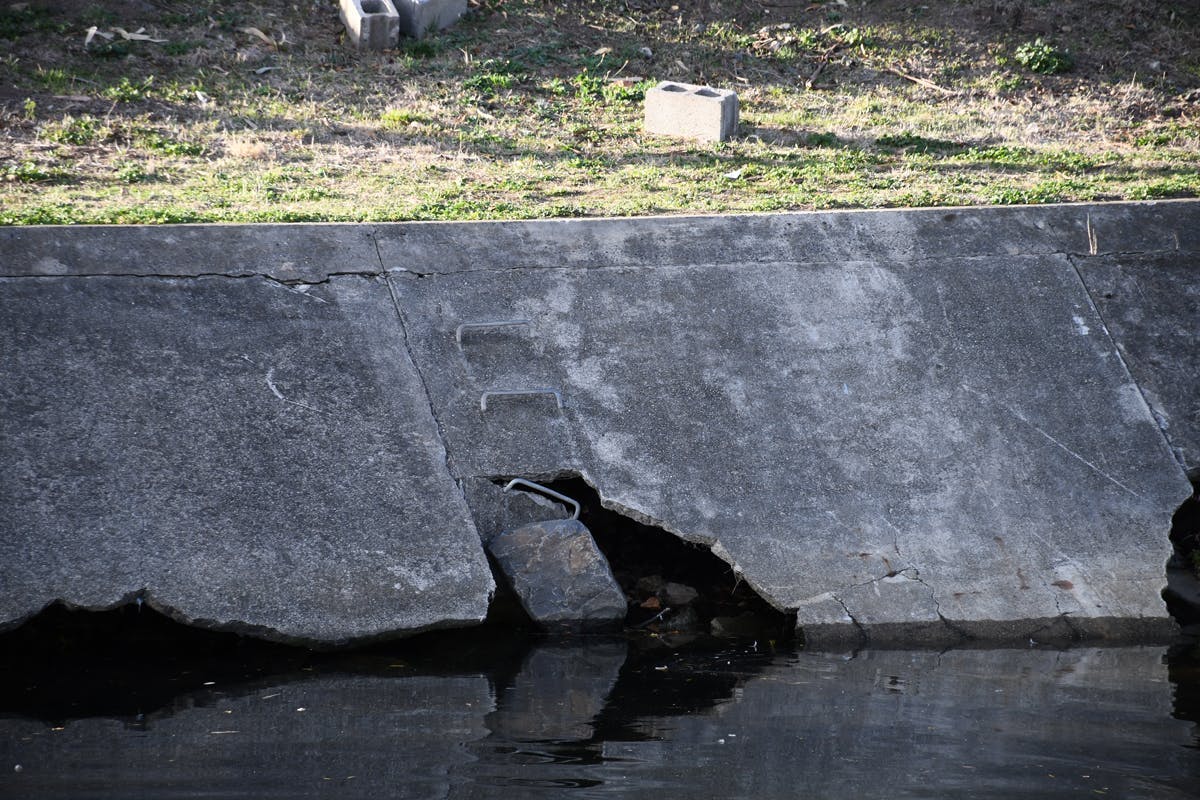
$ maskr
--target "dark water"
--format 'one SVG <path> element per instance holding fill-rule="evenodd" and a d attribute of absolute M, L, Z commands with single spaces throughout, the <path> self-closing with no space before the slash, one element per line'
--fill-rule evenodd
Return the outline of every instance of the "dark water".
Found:
<path fill-rule="evenodd" d="M 1195 646 L 1110 648 L 861 652 L 853 655 L 771 650 L 764 645 L 678 651 L 650 643 L 612 639 L 507 641 L 458 650 L 451 637 L 425 644 L 437 657 L 404 652 L 313 658 L 277 653 L 262 665 L 195 655 L 148 668 L 135 658 L 98 683 L 85 664 L 60 664 L 34 672 L 9 667 L 0 701 L 0 798 L 603 797 L 680 798 L 1033 797 L 1195 798 L 1200 794 L 1200 659 Z"/>

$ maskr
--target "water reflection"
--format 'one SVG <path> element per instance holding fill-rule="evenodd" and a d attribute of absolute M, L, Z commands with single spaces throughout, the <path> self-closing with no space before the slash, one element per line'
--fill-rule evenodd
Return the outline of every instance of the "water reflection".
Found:
<path fill-rule="evenodd" d="M 1094 796 L 1194 798 L 1200 777 L 1200 669 L 1194 653 L 1167 654 L 1161 647 L 1055 650 L 874 651 L 850 656 L 802 652 L 768 653 L 752 648 L 681 652 L 633 648 L 622 639 L 533 642 L 496 659 L 448 655 L 436 667 L 383 654 L 329 660 L 278 676 L 201 687 L 142 717 L 84 717 L 51 725 L 0 703 L 0 795 L 15 797 L 354 797 L 687 797 L 931 797 Z"/>

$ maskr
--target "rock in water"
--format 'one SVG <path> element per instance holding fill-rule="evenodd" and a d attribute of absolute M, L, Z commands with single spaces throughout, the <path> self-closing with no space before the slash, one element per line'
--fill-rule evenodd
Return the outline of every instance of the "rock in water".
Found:
<path fill-rule="evenodd" d="M 622 591 L 612 575 L 607 560 L 597 547 L 587 527 L 577 520 L 555 520 L 533 523 L 502 533 L 487 544 L 488 549 L 510 582 L 522 605 L 534 621 L 546 628 L 573 631 L 618 627 L 626 615 L 626 601 Z"/>

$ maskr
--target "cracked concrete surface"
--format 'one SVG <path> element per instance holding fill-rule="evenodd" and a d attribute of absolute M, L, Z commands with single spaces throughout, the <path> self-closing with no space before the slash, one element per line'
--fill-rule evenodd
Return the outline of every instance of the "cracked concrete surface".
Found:
<path fill-rule="evenodd" d="M 53 600 L 108 606 L 139 590 L 182 618 L 300 640 L 342 641 L 480 620 L 492 588 L 464 491 L 493 476 L 584 475 L 609 507 L 711 548 L 773 605 L 796 612 L 809 642 L 1154 635 L 1171 628 L 1161 599 L 1170 515 L 1190 490 L 1180 465 L 1193 466 L 1197 427 L 1186 404 L 1199 394 L 1195 313 L 1200 203 L 1165 203 L 516 223 L 6 229 L 0 232 L 2 323 L 14 333 L 4 357 L 2 498 L 11 512 L 0 526 L 0 618 L 14 622 Z M 458 340 L 457 325 L 505 318 L 530 322 Z M 481 410 L 481 392 L 551 389 L 560 394 L 504 395 Z"/>
<path fill-rule="evenodd" d="M 394 307 L 381 280 L 346 276 L 299 293 L 260 278 L 0 278 L 0 320 L 4 320 L 0 425 L 0 623 L 16 623 L 54 600 L 91 608 L 118 606 L 136 595 L 182 621 L 294 641 L 332 643 L 480 621 L 486 613 L 492 580 L 464 501 L 446 470 L 444 448 L 396 327 Z"/>

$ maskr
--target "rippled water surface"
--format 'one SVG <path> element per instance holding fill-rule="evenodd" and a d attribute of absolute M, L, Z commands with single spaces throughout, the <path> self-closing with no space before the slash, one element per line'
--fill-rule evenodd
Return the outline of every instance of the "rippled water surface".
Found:
<path fill-rule="evenodd" d="M 918 651 L 865 651 L 852 655 L 772 650 L 762 645 L 682 651 L 613 639 L 513 642 L 458 655 L 444 642 L 438 660 L 392 654 L 278 659 L 267 669 L 202 658 L 158 668 L 152 679 L 134 662 L 126 679 L 89 683 L 88 665 L 60 665 L 54 677 L 9 667 L 0 704 L 0 796 L 38 798 L 358 797 L 389 798 L 608 796 L 659 798 L 1044 797 L 1194 798 L 1200 794 L 1200 661 L 1189 647 Z"/>

